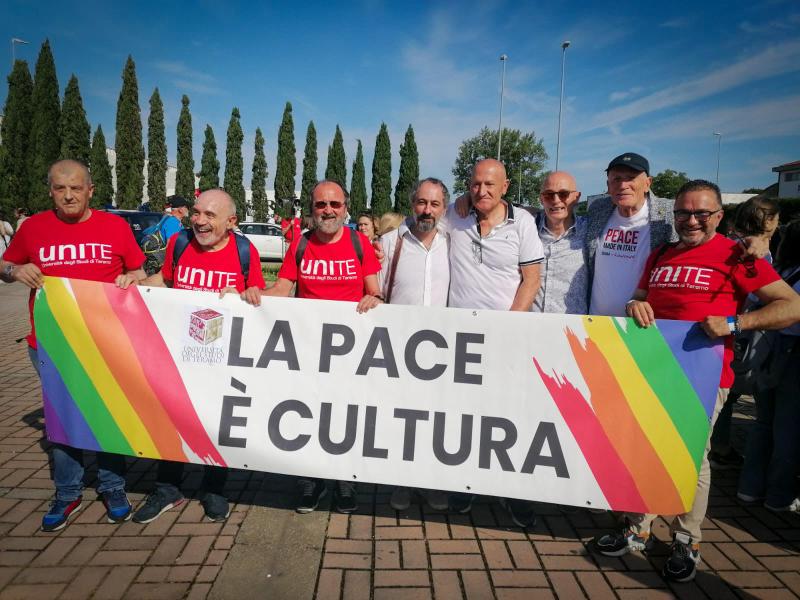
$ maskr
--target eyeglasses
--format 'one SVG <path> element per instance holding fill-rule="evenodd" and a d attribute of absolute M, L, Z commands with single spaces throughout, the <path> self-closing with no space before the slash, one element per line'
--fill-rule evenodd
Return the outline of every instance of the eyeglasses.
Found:
<path fill-rule="evenodd" d="M 482 264 L 482 243 L 478 240 L 472 240 L 472 249 L 473 257 L 477 265 L 478 264 Z"/>
<path fill-rule="evenodd" d="M 711 216 L 721 211 L 721 209 L 713 211 L 696 211 L 680 210 L 681 209 L 672 211 L 676 221 L 683 222 L 688 221 L 693 215 L 697 221 L 703 223 L 709 220 Z"/>
<path fill-rule="evenodd" d="M 312 206 L 317 210 L 322 210 L 329 206 L 333 209 L 336 210 L 340 209 L 345 203 L 341 201 L 332 200 L 334 201 L 315 201 Z"/>
<path fill-rule="evenodd" d="M 540 193 L 540 197 L 545 200 L 554 200 L 556 194 L 562 201 L 566 201 L 572 193 L 573 193 L 577 190 L 563 190 L 553 191 L 549 190 L 547 191 L 543 191 Z"/>

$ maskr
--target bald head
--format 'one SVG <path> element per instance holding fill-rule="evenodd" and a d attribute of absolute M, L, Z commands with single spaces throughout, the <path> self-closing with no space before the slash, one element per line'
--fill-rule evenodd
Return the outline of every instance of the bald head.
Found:
<path fill-rule="evenodd" d="M 228 193 L 221 189 L 217 188 L 202 192 L 195 203 L 212 203 L 215 207 L 217 213 L 226 218 L 230 216 L 236 216 L 236 205 L 234 200 Z"/>
<path fill-rule="evenodd" d="M 494 170 L 503 181 L 507 178 L 506 170 L 503 163 L 495 159 L 487 158 L 489 159 L 484 159 L 477 162 L 473 170 L 473 175 L 480 170 L 484 172 L 489 169 Z"/>
<path fill-rule="evenodd" d="M 543 182 L 542 186 L 542 190 L 548 190 L 557 191 L 563 189 L 574 191 L 577 190 L 577 184 L 575 178 L 569 173 L 565 171 L 555 171 L 548 175 Z"/>
<path fill-rule="evenodd" d="M 85 185 L 92 186 L 92 180 L 90 172 L 86 165 L 79 161 L 68 159 L 64 159 L 53 163 L 48 170 L 48 186 L 52 185 L 53 179 L 55 173 L 64 174 L 69 174 L 79 172 L 83 174 Z"/>
<path fill-rule="evenodd" d="M 507 191 L 509 186 L 504 165 L 495 159 L 484 159 L 475 164 L 470 182 L 470 198 L 473 206 L 479 214 L 487 215 L 495 211 L 505 211 L 505 207 L 502 203 L 502 199 Z"/>
<path fill-rule="evenodd" d="M 229 194 L 220 189 L 212 189 L 201 193 L 192 208 L 191 223 L 195 238 L 203 250 L 218 250 L 224 247 L 228 242 L 229 231 L 235 227 L 237 219 L 235 203 Z"/>
<path fill-rule="evenodd" d="M 548 227 L 553 234 L 562 231 L 564 227 L 571 226 L 574 221 L 574 208 L 580 198 L 581 194 L 577 189 L 576 179 L 570 173 L 563 171 L 556 171 L 549 174 L 543 182 L 540 194 L 540 198 L 544 211 Z"/>

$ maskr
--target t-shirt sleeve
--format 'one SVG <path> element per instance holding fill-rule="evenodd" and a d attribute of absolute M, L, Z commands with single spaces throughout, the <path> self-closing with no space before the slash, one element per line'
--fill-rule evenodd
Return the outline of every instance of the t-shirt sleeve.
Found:
<path fill-rule="evenodd" d="M 659 251 L 657 248 L 655 251 L 651 252 L 646 262 L 644 269 L 637 285 L 637 289 L 648 290 L 649 288 L 649 284 L 650 274 L 654 266 L 656 255 Z"/>
<path fill-rule="evenodd" d="M 542 261 L 544 257 L 543 246 L 539 237 L 534 218 L 527 213 L 519 216 L 520 220 L 519 227 L 520 243 L 519 266 L 525 266 L 538 263 Z"/>
<path fill-rule="evenodd" d="M 171 237 L 167 243 L 164 262 L 161 269 L 162 278 L 166 282 L 172 282 L 174 277 L 173 272 L 173 259 L 175 243 L 177 239 L 176 237 Z"/>
<path fill-rule="evenodd" d="M 780 275 L 774 269 L 765 259 L 756 259 L 749 268 L 746 264 L 738 264 L 734 272 L 734 279 L 736 284 L 740 289 L 748 294 L 781 279 Z"/>
<path fill-rule="evenodd" d="M 181 228 L 181 224 L 179 220 L 175 217 L 170 217 L 164 220 L 162 227 L 162 234 L 165 240 L 169 240 L 172 236 L 179 232 Z"/>
<path fill-rule="evenodd" d="M 299 239 L 292 241 L 284 257 L 284 260 L 278 273 L 278 277 L 294 282 L 297 282 L 297 267 L 295 258 L 298 244 L 299 244 Z"/>
<path fill-rule="evenodd" d="M 367 237 L 361 233 L 357 232 L 362 245 L 363 253 L 362 272 L 364 277 L 376 274 L 381 271 L 381 265 L 376 256 L 373 246 Z M 387 260 L 385 256 L 383 260 Z"/>
<path fill-rule="evenodd" d="M 266 285 L 263 276 L 260 259 L 258 252 L 254 245 L 250 242 L 250 260 L 248 278 L 247 284 L 250 288 L 254 286 L 260 289 L 265 289 Z"/>
<path fill-rule="evenodd" d="M 25 228 L 19 227 L 15 236 L 12 239 L 10 244 L 3 254 L 3 260 L 20 265 L 30 263 L 28 234 L 31 227 Z"/>
<path fill-rule="evenodd" d="M 128 271 L 136 270 L 142 267 L 145 261 L 145 257 L 141 249 L 137 243 L 130 228 L 127 223 L 120 219 L 120 234 L 122 250 L 122 258 L 125 269 Z"/>

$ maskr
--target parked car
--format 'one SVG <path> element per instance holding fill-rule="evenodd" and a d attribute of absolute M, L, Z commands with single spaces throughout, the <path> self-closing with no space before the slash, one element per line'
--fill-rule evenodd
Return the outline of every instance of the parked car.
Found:
<path fill-rule="evenodd" d="M 284 239 L 279 226 L 273 224 L 245 222 L 239 224 L 239 228 L 244 235 L 251 241 L 258 251 L 261 261 L 267 261 L 272 260 L 279 261 L 283 260 L 284 255 L 287 249 L 288 245 Z"/>
<path fill-rule="evenodd" d="M 137 243 L 140 243 L 143 231 L 149 227 L 159 222 L 163 214 L 159 212 L 131 210 L 115 209 L 106 209 L 106 212 L 119 216 L 127 221 L 131 228 Z"/>

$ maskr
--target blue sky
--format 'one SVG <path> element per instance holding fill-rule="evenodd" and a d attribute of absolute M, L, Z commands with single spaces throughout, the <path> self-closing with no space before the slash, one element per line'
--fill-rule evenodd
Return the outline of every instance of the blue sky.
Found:
<path fill-rule="evenodd" d="M 670 167 L 694 177 L 715 178 L 717 143 L 713 131 L 722 131 L 720 182 L 724 192 L 776 182 L 773 166 L 800 159 L 800 7 L 796 0 L 646 3 L 550 2 L 382 2 L 378 1 L 266 3 L 246 2 L 88 2 L 77 3 L 4 1 L 0 10 L 0 39 L 10 66 L 10 37 L 20 37 L 32 43 L 16 50 L 33 68 L 40 44 L 49 37 L 54 53 L 62 92 L 71 73 L 77 74 L 91 126 L 102 124 L 109 145 L 113 145 L 115 113 L 124 61 L 130 53 L 136 62 L 143 118 L 146 124 L 148 98 L 157 85 L 165 104 L 170 163 L 174 163 L 176 126 L 182 93 L 190 96 L 197 170 L 206 122 L 213 127 L 223 163 L 226 128 L 233 105 L 241 110 L 247 186 L 256 126 L 266 134 L 269 185 L 273 182 L 277 133 L 285 100 L 292 101 L 298 154 L 298 188 L 307 123 L 312 118 L 319 134 L 319 176 L 324 174 L 326 151 L 338 122 L 344 134 L 349 176 L 358 138 L 364 143 L 368 180 L 376 134 L 382 120 L 389 126 L 395 175 L 399 164 L 399 146 L 409 122 L 415 127 L 422 174 L 452 182 L 451 171 L 459 143 L 485 126 L 497 128 L 502 53 L 508 54 L 503 125 L 533 132 L 543 141 L 554 165 L 559 94 L 562 40 L 572 41 L 566 56 L 566 86 L 560 166 L 574 173 L 585 195 L 605 189 L 604 169 L 611 157 L 630 150 L 649 157 L 654 173 Z M 4 104 L 7 87 L 2 85 L 0 99 Z"/>

